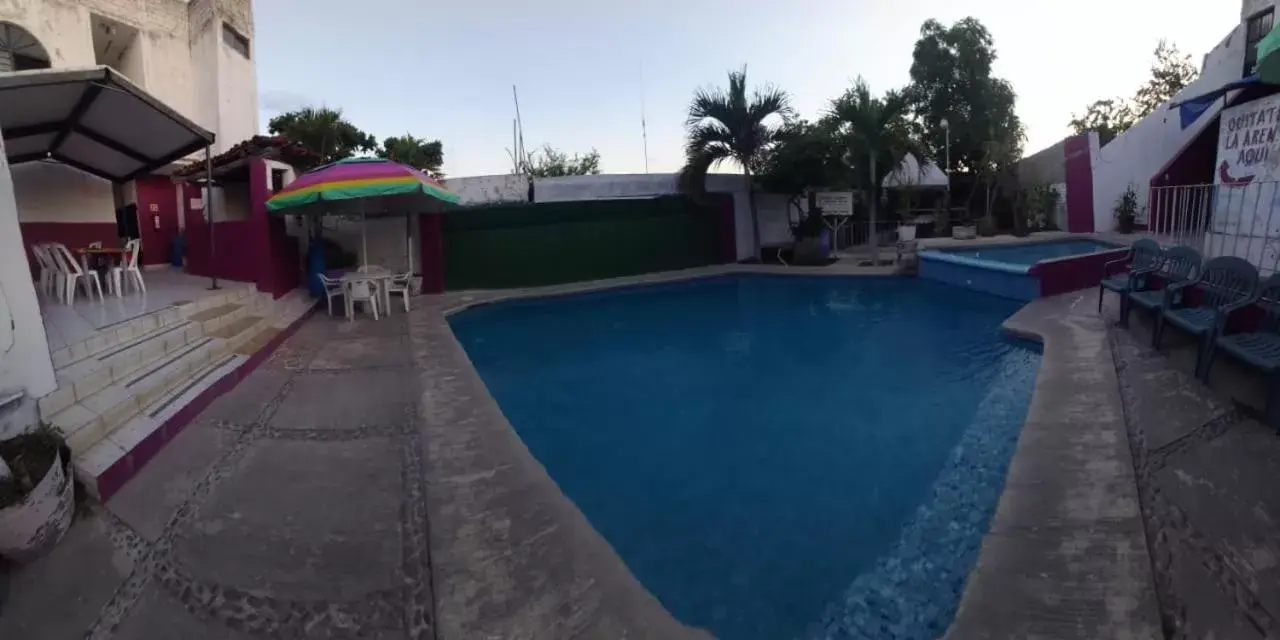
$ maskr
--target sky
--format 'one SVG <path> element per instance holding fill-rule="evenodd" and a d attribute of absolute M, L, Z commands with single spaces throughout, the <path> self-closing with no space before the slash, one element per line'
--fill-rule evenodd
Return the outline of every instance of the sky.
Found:
<path fill-rule="evenodd" d="M 676 171 L 683 163 L 684 121 L 691 95 L 700 87 L 725 86 L 727 71 L 746 66 L 749 85 L 772 84 L 789 92 L 801 117 L 815 117 L 859 75 L 878 93 L 908 84 L 912 50 L 922 23 L 931 17 L 947 24 L 970 15 L 981 20 L 992 33 L 998 57 L 993 73 L 1010 81 L 1018 94 L 1017 111 L 1027 129 L 1027 154 L 1051 145 L 1069 133 L 1068 120 L 1095 99 L 1132 95 L 1147 76 L 1157 41 L 1167 37 L 1199 65 L 1203 55 L 1219 43 L 1240 20 L 1240 3 L 1184 0 L 1073 0 L 1069 2 L 1028 2 L 1021 0 L 587 0 L 424 2 L 418 0 L 255 0 L 255 47 L 261 129 L 277 113 L 305 106 L 339 107 L 352 123 L 380 138 L 407 133 L 444 143 L 444 171 L 450 177 L 510 173 L 514 84 L 518 89 L 526 150 L 547 144 L 571 153 L 598 150 L 604 173 L 638 173 L 647 170 L 641 119 L 647 122 L 647 169 L 652 172 Z"/>

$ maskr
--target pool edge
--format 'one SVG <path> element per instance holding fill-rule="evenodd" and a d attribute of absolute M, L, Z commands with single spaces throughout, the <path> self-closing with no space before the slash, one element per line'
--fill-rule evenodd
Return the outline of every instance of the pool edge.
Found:
<path fill-rule="evenodd" d="M 969 575 L 954 619 L 945 640 L 1025 637 L 1080 638 L 1157 638 L 1161 636 L 1154 587 L 1118 383 L 1104 319 L 1091 311 L 1086 293 L 1076 292 L 1037 299 L 1024 306 L 1001 326 L 1005 334 L 1042 344 L 1042 357 L 1026 419 L 1021 430 L 1001 495 L 976 563 Z"/>

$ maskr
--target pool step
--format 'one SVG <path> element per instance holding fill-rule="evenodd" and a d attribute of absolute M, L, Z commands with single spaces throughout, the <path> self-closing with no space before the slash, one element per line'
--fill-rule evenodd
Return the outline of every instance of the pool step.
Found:
<path fill-rule="evenodd" d="M 281 334 L 296 327 L 316 303 L 307 296 L 287 296 L 275 301 L 264 294 L 233 310 L 225 304 L 208 307 L 192 314 L 191 321 L 202 330 L 201 338 L 168 360 L 158 362 L 126 381 L 126 391 L 135 399 L 130 411 L 121 410 L 111 415 L 111 426 L 105 424 L 96 440 L 89 435 L 78 438 L 73 445 L 75 471 L 90 493 L 106 500 L 140 469 L 210 401 L 233 386 L 266 356 L 263 350 L 278 343 Z"/>

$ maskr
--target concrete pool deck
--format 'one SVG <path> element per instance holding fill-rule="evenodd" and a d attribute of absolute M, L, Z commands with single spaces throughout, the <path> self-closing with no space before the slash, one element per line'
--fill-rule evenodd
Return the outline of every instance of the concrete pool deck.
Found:
<path fill-rule="evenodd" d="M 51 555 L 0 577 L 0 637 L 127 639 L 168 638 L 354 637 L 459 640 L 478 638 L 707 638 L 707 634 L 680 624 L 650 595 L 523 446 L 447 326 L 446 314 L 467 305 L 505 298 L 552 294 L 743 272 L 850 275 L 888 272 L 839 265 L 822 268 L 732 266 L 520 291 L 458 293 L 413 299 L 414 311 L 375 322 L 313 317 L 254 376 L 214 404 L 104 507 L 90 506 Z M 1280 493 L 1271 489 L 1280 473 L 1280 440 L 1222 394 L 1250 387 L 1229 365 L 1215 369 L 1215 391 L 1192 381 L 1185 346 L 1160 356 L 1147 348 L 1140 321 L 1132 334 L 1111 327 L 1115 310 L 1094 314 L 1094 291 L 1037 300 L 1008 320 L 1010 330 L 1043 337 L 1045 355 L 1032 404 L 997 513 L 947 638 L 1158 638 L 1166 616 L 1191 636 L 1248 640 L 1274 637 L 1280 605 Z"/>

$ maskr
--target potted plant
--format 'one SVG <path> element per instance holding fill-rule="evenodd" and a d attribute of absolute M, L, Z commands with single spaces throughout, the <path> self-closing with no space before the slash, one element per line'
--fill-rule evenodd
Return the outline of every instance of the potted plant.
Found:
<path fill-rule="evenodd" d="M 978 220 L 977 227 L 977 234 L 982 237 L 993 237 L 997 235 L 997 230 L 993 219 L 989 216 L 984 216 Z"/>
<path fill-rule="evenodd" d="M 815 209 L 802 216 L 798 223 L 792 227 L 793 241 L 793 263 L 804 265 L 822 265 L 827 263 L 827 249 L 822 240 L 823 234 L 827 229 L 819 209 Z"/>
<path fill-rule="evenodd" d="M 1115 213 L 1117 221 L 1117 230 L 1123 234 L 1128 234 L 1133 232 L 1138 210 L 1137 194 L 1132 184 L 1130 184 L 1118 200 L 1115 209 Z"/>
<path fill-rule="evenodd" d="M 70 471 L 70 451 L 61 435 L 53 427 L 41 426 L 33 431 L 0 441 L 0 556 L 19 562 L 37 557 L 55 545 L 70 527 L 74 508 L 74 483 Z"/>

